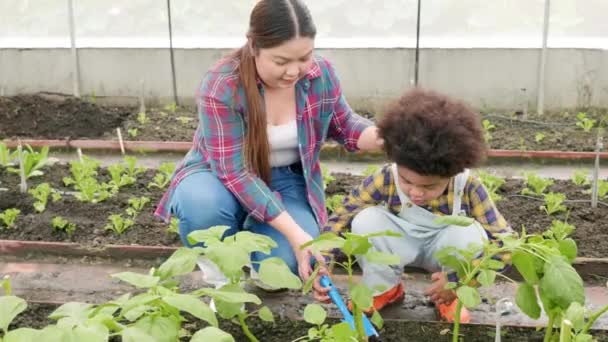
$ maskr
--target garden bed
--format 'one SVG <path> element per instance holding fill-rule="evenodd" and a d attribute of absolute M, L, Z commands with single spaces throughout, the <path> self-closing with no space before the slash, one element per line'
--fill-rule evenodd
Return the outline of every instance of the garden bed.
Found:
<path fill-rule="evenodd" d="M 193 108 L 179 107 L 171 104 L 162 108 L 149 108 L 144 115 L 139 113 L 139 108 L 102 106 L 97 105 L 95 97 L 88 97 L 80 100 L 69 97 L 58 96 L 21 95 L 0 98 L 0 117 L 4 123 L 0 129 L 0 140 L 5 139 L 15 140 L 19 138 L 42 139 L 86 139 L 101 138 L 109 140 L 117 140 L 116 128 L 121 127 L 124 140 L 149 141 L 167 141 L 190 142 L 198 123 L 197 114 Z M 582 126 L 583 120 L 577 117 L 578 112 L 548 112 L 541 116 L 531 113 L 525 119 L 520 115 L 508 113 L 484 113 L 482 118 L 487 120 L 489 144 L 491 149 L 520 150 L 593 151 L 595 147 L 595 129 L 585 131 Z M 606 109 L 591 109 L 585 112 L 587 120 L 596 120 L 594 127 L 606 113 Z M 363 112 L 364 116 L 374 119 L 374 113 Z"/>
<path fill-rule="evenodd" d="M 21 212 L 15 223 L 15 227 L 10 229 L 3 227 L 0 231 L 0 240 L 50 241 L 55 242 L 74 242 L 83 247 L 93 247 L 98 248 L 110 245 L 180 246 L 179 238 L 175 233 L 168 231 L 169 225 L 152 216 L 154 209 L 164 190 L 148 187 L 157 171 L 149 169 L 139 176 L 135 184 L 123 188 L 114 196 L 100 203 L 87 203 L 79 201 L 71 194 L 75 190 L 64 185 L 62 179 L 70 175 L 69 166 L 58 164 L 46 169 L 43 176 L 30 178 L 30 188 L 47 181 L 53 188 L 65 193 L 62 199 L 55 203 L 49 199 L 45 212 L 37 213 L 33 208 L 34 198 L 28 194 L 22 194 L 18 191 L 19 179 L 16 174 L 0 169 L 0 188 L 7 189 L 0 192 L 0 212 L 10 208 L 18 208 Z M 545 203 L 541 200 L 520 196 L 521 191 L 524 187 L 523 181 L 518 179 L 509 179 L 497 192 L 503 199 L 496 205 L 515 230 L 520 230 L 523 225 L 529 233 L 539 233 L 547 229 L 554 219 L 565 220 L 576 227 L 573 236 L 578 245 L 578 253 L 580 257 L 600 258 L 608 256 L 608 206 L 601 204 L 595 209 L 591 209 L 589 201 L 590 195 L 584 192 L 590 186 L 576 186 L 569 180 L 556 180 L 547 191 L 564 193 L 568 201 L 575 200 L 584 202 L 564 202 L 568 210 L 550 216 L 538 208 Z M 135 220 L 135 224 L 120 235 L 106 228 L 110 214 L 125 214 L 129 198 L 146 196 L 151 200 Z M 326 191 L 328 198 L 338 194 L 345 194 L 360 182 L 363 177 L 346 174 L 334 174 L 335 180 L 329 184 Z M 61 216 L 76 225 L 76 229 L 71 236 L 51 228 L 51 220 L 57 216 Z M 98 180 L 106 182 L 110 179 L 106 168 L 102 168 L 99 173 Z"/>

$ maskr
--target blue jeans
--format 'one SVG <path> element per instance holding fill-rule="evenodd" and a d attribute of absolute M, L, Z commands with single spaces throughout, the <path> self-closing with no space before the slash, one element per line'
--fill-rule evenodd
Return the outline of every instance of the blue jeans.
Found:
<path fill-rule="evenodd" d="M 172 198 L 171 207 L 172 212 L 179 220 L 179 234 L 184 245 L 191 247 L 186 237 L 190 232 L 218 225 L 225 225 L 231 227 L 224 236 L 231 236 L 241 230 L 246 229 L 254 233 L 266 235 L 274 240 L 278 246 L 271 250 L 270 255 L 259 252 L 252 253 L 251 259 L 257 272 L 259 265 L 255 263 L 270 257 L 278 257 L 285 261 L 293 273 L 297 275 L 297 261 L 291 246 L 285 237 L 278 231 L 266 223 L 261 223 L 254 219 L 246 220 L 248 214 L 235 197 L 212 172 L 198 172 L 188 176 L 179 183 Z M 280 193 L 282 201 L 287 211 L 299 226 L 314 238 L 320 234 L 318 225 L 311 208 L 307 200 L 305 179 L 298 171 L 291 167 L 277 167 L 272 169 L 271 190 Z M 242 226 L 247 221 L 247 227 Z"/>

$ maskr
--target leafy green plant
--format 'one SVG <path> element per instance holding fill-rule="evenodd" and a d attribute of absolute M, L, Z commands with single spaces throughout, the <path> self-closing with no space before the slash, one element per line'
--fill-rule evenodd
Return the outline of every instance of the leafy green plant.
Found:
<path fill-rule="evenodd" d="M 10 149 L 4 143 L 0 142 L 0 166 L 5 167 L 13 166 L 14 164 L 15 159 L 18 157 L 17 153 L 19 152 L 15 151 L 11 153 Z"/>
<path fill-rule="evenodd" d="M 335 177 L 332 176 L 326 166 L 322 165 L 321 166 L 321 167 L 323 182 L 326 189 L 328 185 L 335 181 Z"/>
<path fill-rule="evenodd" d="M 89 97 L 89 102 L 93 104 L 96 104 L 96 98 L 97 100 L 96 91 L 93 89 L 90 94 Z"/>
<path fill-rule="evenodd" d="M 482 126 L 484 131 L 484 138 L 486 142 L 489 142 L 492 138 L 491 131 L 493 131 L 496 127 L 495 125 L 491 123 L 488 119 L 484 119 L 482 122 Z"/>
<path fill-rule="evenodd" d="M 97 175 L 97 170 L 99 167 L 99 162 L 87 156 L 83 156 L 82 161 L 76 160 L 70 162 L 70 167 L 71 177 L 64 177 L 63 181 L 66 186 L 75 185 L 79 184 L 83 180 L 87 178 L 95 178 Z"/>
<path fill-rule="evenodd" d="M 56 190 L 50 187 L 49 183 L 41 183 L 35 188 L 28 190 L 28 193 L 32 195 L 36 201 L 35 201 L 33 205 L 36 211 L 40 213 L 45 210 L 48 202 L 49 195 L 53 196 L 51 201 L 56 202 L 61 199 L 61 194 Z"/>
<path fill-rule="evenodd" d="M 173 217 L 170 219 L 170 223 L 168 229 L 167 227 L 167 232 L 172 233 L 179 235 L 179 219 L 175 217 Z"/>
<path fill-rule="evenodd" d="M 128 176 L 134 178 L 136 180 L 138 175 L 145 172 L 146 168 L 137 166 L 137 158 L 133 156 L 126 156 L 124 157 L 124 161 L 126 168 L 126 172 Z"/>
<path fill-rule="evenodd" d="M 169 185 L 170 181 L 173 173 L 175 169 L 175 164 L 170 162 L 166 162 L 161 164 L 158 169 L 158 171 L 155 175 L 153 179 L 147 186 L 149 188 L 157 187 L 155 188 L 163 189 Z"/>
<path fill-rule="evenodd" d="M 336 341 L 340 341 L 347 337 L 351 337 L 353 334 L 349 325 L 345 322 L 332 327 L 328 324 L 324 323 L 327 317 L 327 313 L 323 307 L 318 304 L 309 304 L 305 307 L 304 314 L 304 319 L 306 322 L 316 326 L 308 329 L 308 334 L 292 341 L 292 342 L 303 341 L 322 341 L 327 342 Z"/>
<path fill-rule="evenodd" d="M 500 177 L 481 170 L 478 170 L 477 174 L 481 182 L 485 188 L 493 202 L 496 203 L 503 198 L 497 193 L 500 188 L 505 182 L 504 177 Z"/>
<path fill-rule="evenodd" d="M 133 138 L 137 137 L 138 133 L 138 129 L 136 128 L 131 128 L 127 130 L 129 136 Z"/>
<path fill-rule="evenodd" d="M 134 222 L 131 218 L 124 218 L 119 214 L 113 214 L 109 216 L 109 223 L 105 227 L 106 230 L 111 230 L 120 235 L 132 226 L 133 226 Z"/>
<path fill-rule="evenodd" d="M 68 221 L 62 217 L 61 216 L 57 216 L 52 219 L 51 224 L 53 229 L 59 231 L 64 231 L 69 236 L 71 236 L 76 229 L 76 225 L 75 224 Z"/>
<path fill-rule="evenodd" d="M 4 224 L 6 228 L 14 228 L 16 219 L 21 212 L 19 209 L 13 208 L 8 209 L 4 210 L 4 212 L 0 213 L 0 219 Z"/>
<path fill-rule="evenodd" d="M 249 329 L 246 320 L 253 315 L 259 316 L 262 320 L 272 322 L 274 319 L 268 307 L 262 307 L 250 313 L 244 306 L 245 302 L 260 305 L 261 301 L 258 297 L 245 291 L 241 281 L 244 266 L 249 265 L 251 252 L 261 252 L 269 255 L 271 249 L 277 246 L 276 242 L 266 236 L 245 231 L 240 231 L 234 235 L 222 238 L 229 226 L 217 226 L 202 230 L 194 231 L 188 235 L 188 240 L 192 245 L 204 244 L 205 247 L 194 247 L 193 251 L 198 254 L 204 254 L 208 259 L 216 264 L 230 282 L 219 289 L 204 288 L 194 292 L 212 297 L 219 315 L 225 319 L 237 319 L 241 326 L 244 333 L 250 341 L 258 342 L 258 340 Z M 301 279 L 292 273 L 282 259 L 276 257 L 272 257 L 259 262 L 259 278 L 263 283 L 276 288 L 283 288 L 298 289 L 302 287 Z M 189 261 L 197 262 L 195 257 Z"/>
<path fill-rule="evenodd" d="M 113 340 L 119 335 L 124 342 L 143 341 L 153 341 L 164 342 L 177 341 L 189 334 L 181 326 L 189 319 L 181 313 L 186 313 L 196 319 L 204 321 L 208 326 L 194 333 L 189 342 L 216 341 L 229 342 L 234 340 L 230 335 L 219 329 L 216 315 L 200 297 L 202 293 L 180 293 L 178 277 L 191 273 L 196 265 L 197 252 L 186 248 L 178 250 L 158 268 L 153 268 L 146 274 L 127 272 L 113 274 L 112 277 L 129 284 L 138 289 L 139 294 L 135 295 L 128 293 L 108 302 L 98 305 L 74 302 L 64 304 L 51 313 L 48 317 L 58 322 L 38 330 L 26 327 L 8 331 L 8 327 L 15 317 L 27 307 L 26 301 L 10 295 L 10 283 L 5 279 L 2 284 L 6 292 L 5 296 L 0 297 L 0 329 L 5 333 L 1 340 L 8 341 L 56 341 L 60 335 L 60 341 L 104 341 Z M 253 300 L 253 295 L 246 296 L 219 289 L 217 295 L 231 300 L 236 296 L 240 300 Z M 268 319 L 266 310 L 260 309 L 261 316 Z"/>
<path fill-rule="evenodd" d="M 107 167 L 111 177 L 109 184 L 113 193 L 117 193 L 120 188 L 130 185 L 134 184 L 136 180 L 135 178 L 127 174 L 125 166 L 121 164 L 113 164 Z"/>
<path fill-rule="evenodd" d="M 384 231 L 375 233 L 361 235 L 349 233 L 344 233 L 341 237 L 331 232 L 324 233 L 315 239 L 303 245 L 302 248 L 311 247 L 313 253 L 326 253 L 335 249 L 340 249 L 346 257 L 346 261 L 342 262 L 331 260 L 329 262 L 329 267 L 338 266 L 344 269 L 348 275 L 348 289 L 352 302 L 355 325 L 355 331 L 353 332 L 347 323 L 342 323 L 332 327 L 333 333 L 337 340 L 350 340 L 353 336 L 358 341 L 365 340 L 366 336 L 363 324 L 363 310 L 372 306 L 373 300 L 373 294 L 372 290 L 362 283 L 353 284 L 353 265 L 357 262 L 355 258 L 364 257 L 368 262 L 389 265 L 399 265 L 399 256 L 376 251 L 368 239 L 378 236 L 385 236 L 400 237 L 401 235 L 391 231 Z M 317 264 L 312 274 L 304 286 L 302 291 L 306 293 L 312 289 L 312 284 L 320 270 L 320 265 Z M 376 310 L 370 320 L 377 326 L 381 326 L 383 321 L 379 313 Z"/>
<path fill-rule="evenodd" d="M 559 212 L 566 211 L 567 207 L 563 205 L 564 200 L 565 202 L 566 196 L 561 193 L 555 193 L 551 192 L 551 193 L 544 194 L 545 205 L 541 206 L 540 209 L 545 211 L 548 215 L 552 215 Z"/>
<path fill-rule="evenodd" d="M 575 171 L 571 178 L 572 182 L 576 185 L 578 186 L 582 186 L 590 184 L 590 182 L 588 178 L 587 172 L 583 170 L 579 170 Z"/>
<path fill-rule="evenodd" d="M 23 149 L 20 156 L 18 150 L 16 154 L 16 158 L 23 160 L 24 172 L 26 180 L 27 179 L 38 176 L 42 176 L 44 173 L 40 170 L 49 165 L 49 161 L 48 157 L 49 147 L 47 146 L 42 147 L 40 151 L 36 151 L 29 145 L 25 145 L 25 149 Z M 20 173 L 20 169 L 17 167 L 10 167 L 6 169 L 10 172 L 18 174 Z"/>
<path fill-rule="evenodd" d="M 525 195 L 529 195 L 542 196 L 549 186 L 550 186 L 555 182 L 551 179 L 546 179 L 541 177 L 537 174 L 533 172 L 525 172 L 524 175 L 525 179 L 524 182 L 526 186 L 521 193 Z"/>
<path fill-rule="evenodd" d="M 373 175 L 378 172 L 381 168 L 379 165 L 368 165 L 364 171 L 362 173 L 363 176 L 366 177 Z"/>
<path fill-rule="evenodd" d="M 572 240 L 562 246 L 561 242 L 568 240 L 564 226 L 555 225 L 545 235 L 528 235 L 524 229 L 520 237 L 512 234 L 496 234 L 499 243 L 488 241 L 483 246 L 473 245 L 463 251 L 450 246 L 436 253 L 435 258 L 443 265 L 455 272 L 459 281 L 447 283 L 446 288 L 455 290 L 458 300 L 452 338 L 454 342 L 459 341 L 460 313 L 463 306 L 473 308 L 482 303 L 476 283 L 484 287 L 492 286 L 501 269 L 506 266 L 503 262 L 496 260 L 496 256 L 510 255 L 514 266 L 523 278 L 523 283 L 519 284 L 516 296 L 516 302 L 522 312 L 534 319 L 539 319 L 541 312 L 539 298 L 549 318 L 549 322 L 545 335 L 545 341 L 551 341 L 554 323 L 568 308 L 574 302 L 583 304 L 585 300 L 582 280 L 571 265 L 571 255 L 576 253 L 576 244 L 571 245 Z M 536 286 L 540 289 L 537 295 Z"/>
<path fill-rule="evenodd" d="M 145 111 L 140 111 L 142 112 L 138 112 L 137 117 L 137 121 L 142 125 L 144 125 L 148 123 L 149 122 L 149 118 L 147 116 Z"/>
<path fill-rule="evenodd" d="M 545 136 L 545 134 L 541 132 L 537 132 L 535 135 L 534 139 L 536 143 L 540 143 L 544 140 Z"/>
<path fill-rule="evenodd" d="M 6 275 L 1 282 L 4 289 L 4 295 L 0 297 L 0 330 L 3 332 L 5 341 L 12 341 L 8 339 L 13 337 L 16 333 L 9 332 L 8 328 L 15 317 L 25 310 L 27 307 L 27 303 L 22 299 L 11 294 L 11 287 L 10 278 Z"/>
<path fill-rule="evenodd" d="M 608 181 L 598 179 L 598 185 L 597 183 L 598 189 L 598 197 L 604 199 L 607 197 L 608 193 Z"/>
<path fill-rule="evenodd" d="M 186 125 L 190 122 L 194 120 L 194 118 L 190 117 L 182 116 L 178 116 L 180 117 L 176 117 L 176 121 L 177 119 L 182 125 Z"/>
<path fill-rule="evenodd" d="M 576 126 L 582 128 L 584 132 L 590 132 L 591 130 L 595 125 L 597 121 L 593 119 L 591 119 L 587 117 L 586 113 L 582 112 L 578 112 L 576 119 L 577 118 Z"/>
<path fill-rule="evenodd" d="M 174 102 L 172 102 L 168 104 L 164 107 L 164 109 L 173 114 L 176 112 L 178 107 L 176 103 Z"/>
<path fill-rule="evenodd" d="M 335 210 L 341 206 L 343 201 L 345 197 L 345 195 L 339 194 L 334 194 L 334 195 L 326 199 L 326 206 L 327 210 L 331 213 L 335 212 Z"/>
<path fill-rule="evenodd" d="M 145 206 L 147 204 L 150 202 L 150 198 L 145 196 L 141 196 L 143 197 L 133 197 L 128 200 L 129 208 L 126 209 L 126 213 L 133 219 L 138 216 Z"/>
<path fill-rule="evenodd" d="M 86 178 L 75 185 L 75 189 L 79 191 L 73 195 L 79 200 L 83 202 L 97 203 L 102 202 L 106 200 L 112 196 L 111 192 L 107 190 L 112 188 L 106 184 L 102 184 L 98 183 L 96 179 L 92 178 Z"/>

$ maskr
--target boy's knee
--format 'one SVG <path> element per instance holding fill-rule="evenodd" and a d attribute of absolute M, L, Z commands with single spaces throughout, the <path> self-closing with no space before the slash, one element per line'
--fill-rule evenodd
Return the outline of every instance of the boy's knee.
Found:
<path fill-rule="evenodd" d="M 377 231 L 381 230 L 382 226 L 381 222 L 384 222 L 386 219 L 386 214 L 381 208 L 377 207 L 369 207 L 356 214 L 351 223 L 351 229 L 352 233 L 357 234 L 366 234 Z M 386 230 L 388 228 L 384 227 L 382 230 Z"/>
<path fill-rule="evenodd" d="M 483 228 L 476 222 L 471 225 L 466 227 L 458 226 L 454 226 L 446 227 L 442 239 L 442 247 L 454 247 L 458 249 L 468 249 L 472 245 L 476 245 L 480 247 L 487 241 L 487 237 Z"/>

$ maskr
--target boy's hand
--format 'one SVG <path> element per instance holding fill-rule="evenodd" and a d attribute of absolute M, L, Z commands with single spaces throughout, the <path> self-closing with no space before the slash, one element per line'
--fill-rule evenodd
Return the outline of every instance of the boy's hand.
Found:
<path fill-rule="evenodd" d="M 454 290 L 444 288 L 448 282 L 447 275 L 445 272 L 437 272 L 432 274 L 431 278 L 432 280 L 432 284 L 425 292 L 426 295 L 429 296 L 432 301 L 437 304 L 449 304 L 453 302 L 456 298 L 456 294 Z"/>

